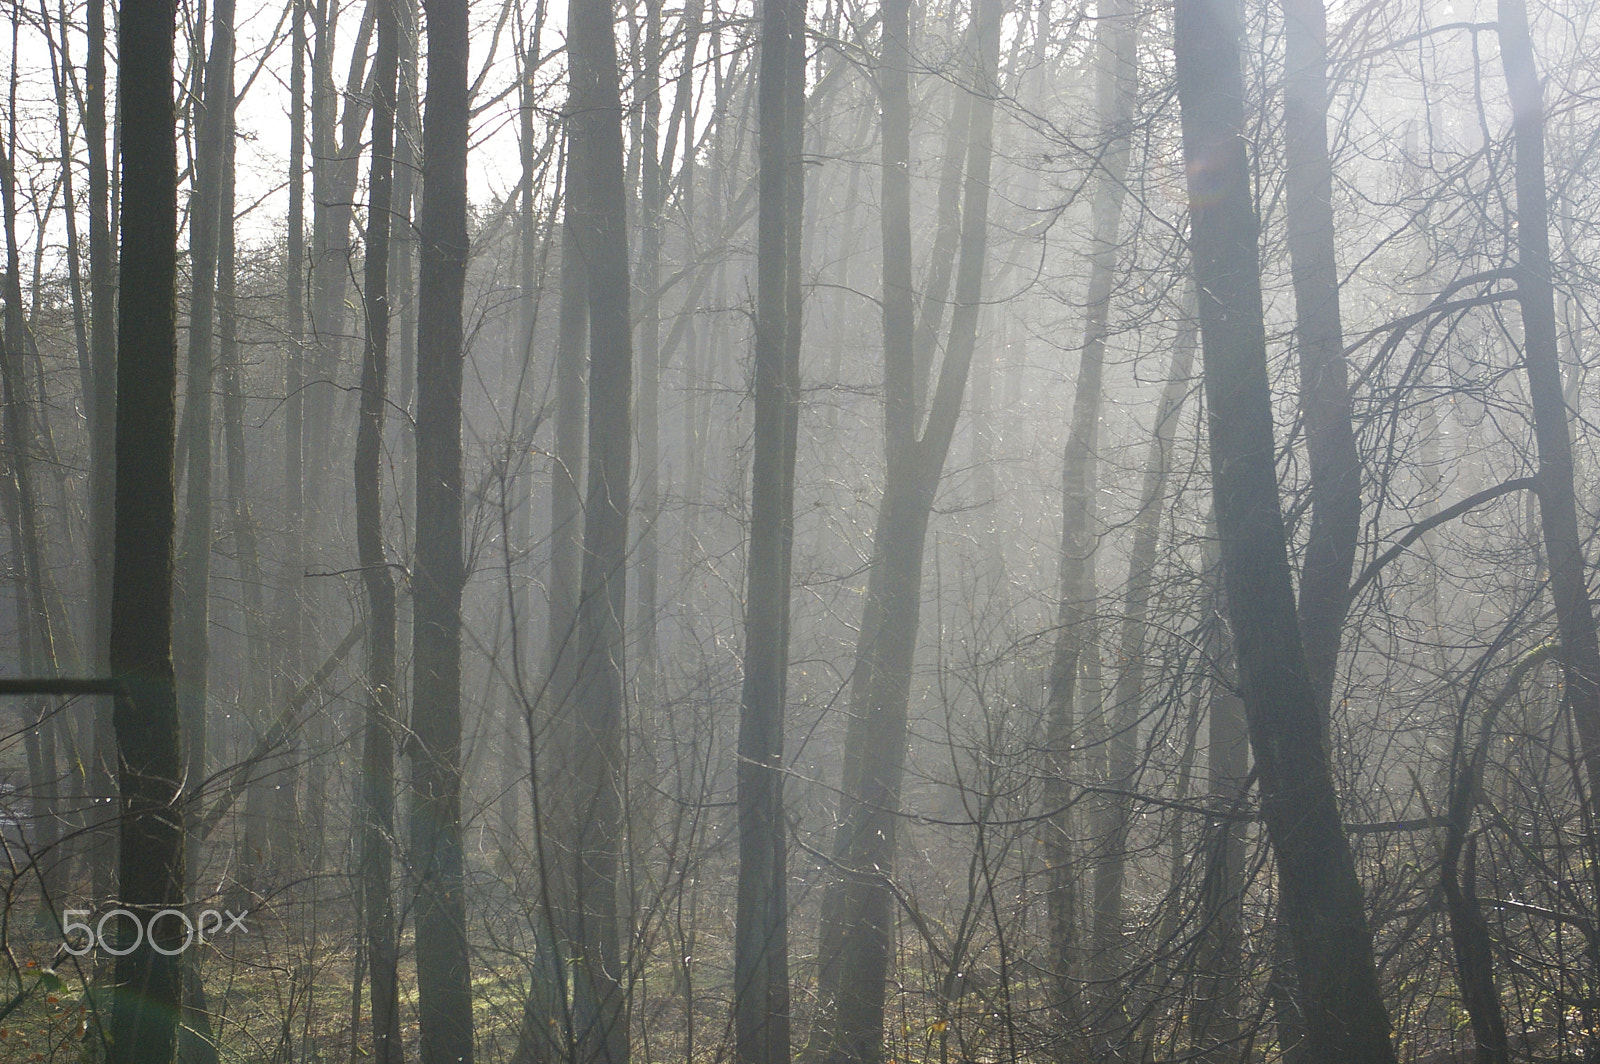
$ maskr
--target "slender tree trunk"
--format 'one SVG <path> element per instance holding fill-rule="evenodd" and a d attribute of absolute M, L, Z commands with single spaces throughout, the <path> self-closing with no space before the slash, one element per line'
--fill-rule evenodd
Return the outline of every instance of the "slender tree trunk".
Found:
<path fill-rule="evenodd" d="M 804 4 L 798 0 L 764 0 L 762 11 L 759 92 L 759 177 L 754 454 L 752 465 L 751 524 L 746 593 L 744 668 L 738 757 L 739 869 L 735 939 L 734 1004 L 737 1059 L 743 1064 L 787 1064 L 790 1056 L 786 836 L 783 796 L 783 739 L 788 658 L 795 432 L 799 412 L 798 317 L 790 299 L 791 241 L 800 235 L 791 221 L 801 214 L 803 114 L 795 105 L 791 82 L 803 78 Z"/>
<path fill-rule="evenodd" d="M 556 376 L 555 451 L 551 468 L 550 534 L 551 538 L 547 633 L 545 695 L 559 711 L 569 701 L 577 657 L 575 642 L 582 554 L 583 510 L 580 489 L 584 450 L 588 315 L 587 273 L 577 246 L 577 219 L 573 192 L 577 158 L 569 145 L 565 161 L 566 170 L 562 228 Z"/>
<path fill-rule="evenodd" d="M 1600 647 L 1592 603 L 1587 587 L 1574 488 L 1573 460 L 1567 409 L 1563 402 L 1552 284 L 1544 152 L 1544 107 L 1523 0 L 1498 0 L 1502 56 L 1513 113 L 1517 233 L 1517 289 L 1523 317 L 1524 351 L 1538 456 L 1538 499 L 1551 588 L 1563 650 L 1567 701 L 1577 729 L 1590 790 L 1590 803 L 1600 785 Z"/>
<path fill-rule="evenodd" d="M 646 25 L 641 60 L 642 84 L 635 88 L 635 107 L 643 112 L 640 130 L 640 251 L 636 289 L 639 308 L 637 405 L 638 461 L 638 534 L 637 675 L 636 686 L 642 708 L 648 714 L 656 703 L 659 668 L 657 633 L 660 559 L 657 528 L 660 512 L 660 439 L 661 313 L 658 293 L 665 194 L 660 155 L 660 101 L 662 34 L 661 0 L 644 0 Z"/>
<path fill-rule="evenodd" d="M 1494 973 L 1494 943 L 1477 896 L 1475 867 L 1476 841 L 1469 833 L 1473 813 L 1481 798 L 1482 778 L 1497 719 L 1529 674 L 1550 657 L 1555 648 L 1547 644 L 1524 655 L 1484 711 L 1471 751 L 1462 751 L 1468 706 L 1464 703 L 1457 733 L 1457 747 L 1452 753 L 1452 779 L 1447 811 L 1446 839 L 1440 861 L 1440 884 L 1449 921 L 1458 985 L 1472 1026 L 1477 1064 L 1509 1064 L 1511 1055 L 1505 1018 Z"/>
<path fill-rule="evenodd" d="M 368 607 L 367 711 L 363 729 L 360 870 L 361 901 L 365 919 L 365 951 L 370 982 L 371 1058 L 376 1064 L 399 1064 L 404 1058 L 399 1019 L 397 919 L 392 896 L 392 841 L 395 831 L 394 743 L 399 727 L 396 700 L 396 590 L 383 545 L 381 458 L 387 401 L 389 322 L 389 238 L 393 192 L 393 154 L 400 37 L 399 19 L 393 0 L 377 0 L 377 52 L 374 61 L 373 130 L 364 275 L 365 337 L 354 470 L 357 550 Z"/>
<path fill-rule="evenodd" d="M 1361 516 L 1360 462 L 1351 421 L 1351 405 L 1342 329 L 1332 210 L 1332 173 L 1327 144 L 1327 65 L 1325 16 L 1322 0 L 1285 0 L 1286 50 L 1285 117 L 1288 242 L 1296 301 L 1296 330 L 1311 487 L 1311 528 L 1302 564 L 1299 600 L 1299 615 L 1311 678 L 1324 716 L 1329 712 Z"/>
<path fill-rule="evenodd" d="M 285 324 L 287 355 L 285 363 L 283 512 L 285 532 L 284 570 L 275 605 L 281 642 L 277 655 L 275 701 L 284 698 L 297 687 L 304 668 L 304 612 L 305 530 L 304 526 L 305 360 L 305 203 L 306 0 L 292 0 L 289 155 Z M 249 785 L 246 805 L 245 884 L 253 887 L 255 865 L 263 861 L 270 866 L 287 860 L 292 853 L 297 819 L 298 774 L 293 741 L 282 759 L 261 766 Z"/>
<path fill-rule="evenodd" d="M 87 7 L 87 42 L 84 121 L 89 169 L 90 251 L 89 283 L 92 390 L 87 398 L 90 445 L 89 495 L 91 564 L 92 568 L 90 667 L 97 676 L 109 673 L 109 650 L 115 472 L 116 343 L 117 339 L 115 237 L 111 224 L 109 155 L 107 145 L 106 54 L 105 8 L 108 0 L 89 0 Z M 114 891 L 115 857 L 114 805 L 116 758 L 112 712 L 107 700 L 99 699 L 93 710 L 93 747 L 89 775 L 92 899 L 108 899 Z"/>
<path fill-rule="evenodd" d="M 1332 174 L 1327 145 L 1327 69 L 1325 12 L 1321 0 L 1285 0 L 1285 126 L 1287 234 L 1295 296 L 1301 408 L 1304 414 L 1310 470 L 1310 530 L 1302 560 L 1298 613 L 1311 683 L 1319 704 L 1325 743 L 1332 723 L 1329 719 L 1361 513 L 1359 457 L 1354 436 L 1343 340 L 1332 212 Z M 1292 1000 L 1294 973 L 1276 971 L 1271 982 L 1281 1044 L 1291 1064 L 1304 1060 L 1302 1022 L 1305 1006 Z M 1286 943 L 1272 954 L 1283 960 L 1293 956 Z"/>
<path fill-rule="evenodd" d="M 1245 149 L 1240 15 L 1231 0 L 1183 0 L 1178 6 L 1175 32 L 1178 88 L 1191 209 L 1191 239 L 1204 357 L 1213 489 L 1229 612 L 1236 641 L 1241 684 L 1260 786 L 1261 811 L 1276 860 L 1284 921 L 1292 943 L 1308 1034 L 1308 1055 L 1313 1061 L 1388 1063 L 1395 1059 L 1352 854 L 1342 827 L 1316 699 L 1301 642 L 1277 487 L 1255 216 Z"/>
<path fill-rule="evenodd" d="M 1208 548 L 1207 577 L 1212 604 L 1205 645 L 1215 673 L 1212 678 L 1207 741 L 1210 806 L 1221 814 L 1208 818 L 1205 828 L 1205 853 L 1200 908 L 1201 930 L 1195 953 L 1196 986 L 1188 1033 L 1190 1044 L 1200 1060 L 1221 1063 L 1239 1059 L 1234 1043 L 1240 1029 L 1241 975 L 1240 966 L 1243 950 L 1243 898 L 1246 851 L 1246 793 L 1249 771 L 1248 736 L 1244 705 L 1235 692 L 1237 679 L 1217 550 Z M 1215 542 L 1214 521 L 1212 525 L 1210 540 Z"/>
<path fill-rule="evenodd" d="M 232 217 L 222 218 L 222 189 L 231 133 L 234 6 L 232 0 L 217 0 L 214 7 L 195 163 L 195 184 L 190 211 L 191 300 L 185 418 L 189 430 L 186 508 L 178 552 L 173 655 L 190 788 L 199 787 L 206 777 L 207 717 L 209 658 L 209 580 L 213 531 L 212 496 L 212 453 L 215 317 L 218 254 L 224 226 L 231 228 Z M 191 875 L 198 875 L 198 840 L 192 835 L 202 808 L 192 794 L 186 810 L 190 826 L 189 855 Z"/>
<path fill-rule="evenodd" d="M 1097 539 L 1094 523 L 1097 476 L 1096 461 L 1110 305 L 1117 276 L 1122 210 L 1131 150 L 1132 123 L 1137 91 L 1136 63 L 1137 17 L 1131 5 L 1115 0 L 1098 11 L 1097 109 L 1107 140 L 1093 203 L 1087 316 L 1069 436 L 1063 466 L 1063 528 L 1058 646 L 1051 673 L 1050 716 L 1053 726 L 1070 720 L 1077 678 L 1095 626 L 1094 555 Z M 1127 799 L 1118 795 L 1096 805 L 1099 856 L 1095 862 L 1093 883 L 1094 947 L 1090 953 L 1092 974 L 1105 1000 L 1106 1036 L 1116 1042 L 1121 1036 L 1121 1023 L 1109 1018 L 1119 996 L 1115 976 L 1123 970 L 1122 948 L 1126 843 L 1132 808 Z M 1106 739 L 1111 787 L 1129 791 L 1136 766 L 1138 706 L 1136 696 L 1126 705 L 1119 702 Z M 1058 861 L 1051 857 L 1057 881 L 1052 883 L 1052 898 L 1062 891 L 1058 878 L 1071 872 L 1071 860 Z M 1070 726 L 1052 738 L 1052 750 L 1068 750 L 1076 739 Z M 1063 959 L 1067 956 L 1065 939 L 1055 947 Z M 1050 836 L 1060 846 L 1060 833 Z"/>
<path fill-rule="evenodd" d="M 1184 402 L 1189 389 L 1199 331 L 1188 307 L 1193 297 L 1185 300 L 1186 315 L 1179 323 L 1167 379 L 1157 407 L 1154 429 L 1143 464 L 1144 475 L 1128 566 L 1125 595 L 1117 646 L 1110 745 L 1117 760 L 1113 772 L 1114 784 L 1131 794 L 1138 786 L 1136 729 L 1145 709 L 1146 645 L 1172 452 Z M 1120 795 L 1107 805 L 1115 813 L 1101 866 L 1111 866 L 1118 909 L 1122 908 L 1123 875 L 1132 810 L 1128 799 Z M 1177 785 L 1178 802 L 1186 802 L 1201 715 L 1197 705 L 1188 721 Z M 1107 979 L 1127 970 L 1120 944 L 1120 919 L 1114 940 L 1097 942 L 1098 963 L 1113 968 Z M 1175 811 L 1172 830 L 1172 883 L 1177 883 L 1184 859 L 1183 816 Z M 1169 903 L 1159 941 L 1170 944 L 1181 908 Z M 1129 1031 L 1116 1041 L 1135 1035 L 1135 1046 L 1117 1046 L 1118 1053 L 1141 1055 L 1139 1032 Z M 1148 1029 L 1148 1000 L 1137 1000 L 1129 1011 L 1145 1018 L 1142 1023 Z M 1096 913 L 1104 916 L 1111 907 L 1110 898 Z"/>
<path fill-rule="evenodd" d="M 19 641 L 23 668 L 31 675 L 54 675 L 57 667 L 56 640 L 44 570 L 45 548 L 41 535 L 32 461 L 34 418 L 29 416 L 24 367 L 30 343 L 21 293 L 15 172 L 17 153 L 17 67 L 13 62 L 9 82 L 6 137 L 0 149 L 0 226 L 3 230 L 6 261 L 3 332 L 0 336 L 0 421 L 8 456 L 1 489 L 19 583 Z M 48 716 L 49 701 L 35 696 L 26 711 L 36 723 L 25 738 L 35 808 L 41 813 L 33 842 L 40 855 L 41 883 L 48 898 L 57 895 L 61 886 L 60 824 L 57 818 L 57 778 L 53 723 Z M 16 49 L 20 26 L 20 6 L 12 9 L 12 49 Z"/>
<path fill-rule="evenodd" d="M 245 396 L 237 333 L 237 297 L 235 227 L 227 225 L 222 232 L 218 263 L 218 368 L 223 405 L 223 431 L 229 522 L 240 586 L 240 607 L 245 643 L 245 669 L 240 698 L 244 706 L 256 707 L 270 704 L 271 652 L 257 529 L 249 499 L 249 460 L 245 432 Z M 234 216 L 235 139 L 230 135 L 222 191 L 222 213 L 225 218 Z M 234 738 L 249 741 L 250 735 L 246 720 L 235 721 Z"/>
<path fill-rule="evenodd" d="M 470 101 L 468 83 L 468 0 L 426 0 L 428 70 L 424 125 L 417 361 L 417 423 L 416 556 L 413 580 L 413 786 L 412 838 L 417 886 L 416 930 L 418 1004 L 423 1064 L 471 1064 L 474 1050 L 461 821 L 461 599 L 464 584 L 461 413 L 464 284 L 469 253 L 466 182 Z"/>
<path fill-rule="evenodd" d="M 181 921 L 150 921 L 161 909 L 183 907 L 185 841 L 180 795 L 183 768 L 172 661 L 172 606 L 175 499 L 173 472 L 177 354 L 176 319 L 177 176 L 173 87 L 176 14 L 172 0 L 151 0 L 122 10 L 119 31 L 119 98 L 123 106 L 121 304 L 118 339 L 114 556 L 109 653 L 111 673 L 125 685 L 113 712 L 119 753 L 120 831 L 120 902 L 149 930 L 137 947 L 117 958 L 108 1050 L 109 1064 L 165 1064 L 173 1059 L 182 997 Z M 129 920 L 117 924 L 126 935 Z"/>

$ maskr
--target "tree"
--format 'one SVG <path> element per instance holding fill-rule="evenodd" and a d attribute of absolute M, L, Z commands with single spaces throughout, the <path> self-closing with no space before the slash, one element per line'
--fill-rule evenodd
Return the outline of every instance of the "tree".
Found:
<path fill-rule="evenodd" d="M 461 824 L 461 604 L 465 575 L 462 547 L 461 381 L 464 356 L 463 295 L 470 245 L 467 230 L 467 162 L 469 125 L 468 52 L 468 0 L 427 0 L 426 9 L 428 73 L 423 128 L 423 193 L 420 220 L 417 363 L 416 555 L 413 574 L 413 699 L 411 756 L 413 767 L 412 845 L 416 874 L 417 990 L 423 1064 L 472 1064 L 474 1043 Z"/>
<path fill-rule="evenodd" d="M 837 873 L 824 893 L 819 949 L 819 1055 L 827 1064 L 874 1063 L 881 1059 L 885 995 L 894 920 L 891 886 L 896 821 L 904 770 L 911 676 L 921 611 L 923 555 L 932 507 L 956 425 L 975 343 L 987 248 L 988 203 L 1000 14 L 996 0 L 980 0 L 974 5 L 975 51 L 972 73 L 972 126 L 967 146 L 959 260 L 949 338 L 924 430 L 918 434 L 921 411 L 915 402 L 914 305 L 911 275 L 909 2 L 890 0 L 883 8 L 883 50 L 877 70 L 883 117 L 882 162 L 883 327 L 887 474 L 873 542 L 873 556 L 857 649 L 838 818 L 832 854 Z"/>
<path fill-rule="evenodd" d="M 91 627 L 89 661 L 97 675 L 109 672 L 109 650 L 114 506 L 116 359 L 116 288 L 115 237 L 111 226 L 110 175 L 107 140 L 105 0 L 91 0 L 87 7 L 87 42 L 84 119 L 89 170 L 90 250 L 89 281 L 90 307 L 91 388 L 87 400 L 90 441 L 90 515 L 93 580 L 90 602 Z M 92 803 L 91 826 L 96 829 L 91 852 L 93 897 L 110 897 L 114 867 L 114 834 L 108 827 L 110 817 L 100 813 L 110 808 L 115 774 L 115 736 L 109 711 L 102 705 L 94 709 L 89 794 Z"/>
<path fill-rule="evenodd" d="M 1308 1059 L 1315 1061 L 1394 1061 L 1388 1018 L 1378 987 L 1371 942 L 1351 851 L 1343 832 L 1316 699 L 1301 641 L 1277 488 L 1255 217 L 1245 148 L 1239 14 L 1231 0 L 1182 0 L 1177 9 L 1174 38 L 1190 211 L 1190 243 L 1199 307 L 1213 494 L 1228 608 L 1261 796 L 1261 813 L 1276 860 L 1280 903 L 1291 944 L 1305 1016 Z"/>
<path fill-rule="evenodd" d="M 744 666 L 738 754 L 739 876 L 735 938 L 734 1004 L 737 1059 L 745 1064 L 787 1064 L 790 1054 L 788 960 L 787 830 L 783 799 L 783 734 L 787 684 L 796 435 L 799 412 L 799 316 L 791 302 L 791 272 L 799 262 L 793 246 L 803 208 L 801 157 L 803 130 L 804 4 L 793 0 L 763 0 L 759 76 L 759 179 L 754 453 L 751 477 L 751 532 L 747 567 Z"/>
<path fill-rule="evenodd" d="M 399 725 L 396 701 L 396 590 L 383 545 L 381 458 L 388 393 L 389 287 L 389 239 L 394 185 L 393 161 L 400 37 L 399 18 L 393 0 L 377 0 L 377 51 L 374 61 L 373 131 L 364 271 L 365 340 L 363 349 L 360 412 L 355 454 L 357 548 L 368 611 L 367 703 L 362 742 L 361 901 L 365 916 L 366 952 L 371 989 L 372 1057 L 376 1064 L 399 1064 L 403 1060 L 398 997 L 398 929 L 392 893 L 392 841 L 395 829 L 394 744 Z"/>
<path fill-rule="evenodd" d="M 1082 345 L 1062 474 L 1063 511 L 1060 556 L 1060 599 L 1055 650 L 1050 671 L 1047 712 L 1053 763 L 1045 802 L 1053 812 L 1044 833 L 1051 869 L 1049 895 L 1052 961 L 1057 974 L 1058 1007 L 1066 1017 L 1074 1013 L 1073 958 L 1076 951 L 1074 862 L 1071 850 L 1070 803 L 1066 783 L 1071 773 L 1071 750 L 1087 738 L 1072 722 L 1083 658 L 1098 653 L 1093 634 L 1095 626 L 1096 470 L 1109 313 L 1117 277 L 1122 213 L 1138 87 L 1137 62 L 1138 22 L 1132 7 L 1116 0 L 1097 9 L 1096 111 L 1107 140 L 1091 206 L 1090 277 Z M 1096 825 L 1104 839 L 1094 870 L 1094 981 L 1113 996 L 1123 930 L 1123 885 L 1130 802 L 1118 795 L 1100 805 Z M 1135 768 L 1138 704 L 1133 658 L 1126 655 L 1118 711 L 1106 739 L 1112 786 L 1129 793 Z"/>
<path fill-rule="evenodd" d="M 172 659 L 172 587 L 175 522 L 174 451 L 177 346 L 175 321 L 177 216 L 176 116 L 173 94 L 176 6 L 168 0 L 156 0 L 124 9 L 119 26 L 119 97 L 122 103 L 121 256 L 116 417 L 116 494 L 109 664 L 124 689 L 114 707 L 120 798 L 120 901 L 149 932 L 116 963 L 108 1058 L 111 1064 L 161 1064 L 173 1060 L 182 995 L 182 924 L 173 918 L 151 921 L 159 911 L 184 905 L 185 840 L 179 787 L 184 774 Z"/>
<path fill-rule="evenodd" d="M 1537 450 L 1537 493 L 1552 596 L 1562 643 L 1568 705 L 1577 730 L 1590 788 L 1591 816 L 1596 788 L 1600 786 L 1600 638 L 1588 589 L 1574 487 L 1573 455 L 1561 380 L 1552 282 L 1544 150 L 1544 108 L 1524 3 L 1520 0 L 1500 0 L 1498 7 L 1502 57 L 1512 107 L 1515 156 L 1517 298 L 1523 317 L 1523 362 L 1526 369 Z"/>
<path fill-rule="evenodd" d="M 573 803 L 571 936 L 574 950 L 574 1051 L 579 1061 L 626 1064 L 629 1054 L 617 904 L 622 840 L 622 730 L 625 674 L 623 628 L 626 611 L 625 567 L 628 542 L 632 431 L 632 353 L 621 98 L 610 4 L 604 0 L 575 0 L 569 6 L 569 93 L 566 119 L 573 170 L 584 178 L 569 185 L 576 252 L 586 271 L 590 365 L 587 464 L 582 566 L 578 601 L 572 738 Z"/>

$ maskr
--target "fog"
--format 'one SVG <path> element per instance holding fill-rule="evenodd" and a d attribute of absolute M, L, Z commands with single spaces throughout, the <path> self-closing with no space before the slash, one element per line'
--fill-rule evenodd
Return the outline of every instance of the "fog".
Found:
<path fill-rule="evenodd" d="M 1586 1060 L 1600 1052 L 1600 659 L 1589 569 L 1600 519 L 1593 419 L 1600 100 L 1592 6 L 1567 0 L 1458 3 L 804 0 L 287 0 L 287 5 L 21 0 L 6 8 L 0 429 L 0 1061 L 726 1061 L 757 1063 Z"/>

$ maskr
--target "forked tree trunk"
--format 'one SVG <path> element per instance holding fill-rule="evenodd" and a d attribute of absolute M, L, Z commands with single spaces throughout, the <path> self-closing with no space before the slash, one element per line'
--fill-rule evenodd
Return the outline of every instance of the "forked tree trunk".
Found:
<path fill-rule="evenodd" d="M 833 857 L 839 873 L 824 894 L 819 949 L 819 1014 L 813 1042 L 824 1064 L 875 1064 L 882 1059 L 885 997 L 894 927 L 893 874 L 896 825 L 906 749 L 911 677 L 920 616 L 922 565 L 929 518 L 959 413 L 975 345 L 987 247 L 988 201 L 1001 12 L 999 0 L 977 0 L 972 17 L 977 26 L 972 111 L 953 316 L 924 434 L 916 434 L 920 413 L 915 403 L 914 311 L 911 272 L 909 2 L 892 0 L 883 6 L 883 53 L 877 69 L 883 112 L 883 318 L 887 472 L 857 650 Z"/>
<path fill-rule="evenodd" d="M 150 921 L 162 909 L 183 907 L 185 838 L 179 798 L 183 767 L 172 662 L 172 594 L 175 497 L 173 473 L 177 352 L 176 320 L 177 175 L 173 89 L 176 12 L 172 0 L 151 0 L 122 10 L 119 33 L 119 98 L 123 106 L 121 303 L 118 336 L 114 558 L 109 655 L 111 674 L 126 685 L 113 710 L 119 755 L 120 829 L 120 902 L 151 932 L 116 962 L 107 1059 L 112 1064 L 166 1064 L 173 1059 L 181 1004 L 183 924 L 176 920 Z M 127 919 L 117 921 L 123 935 L 130 929 Z"/>
<path fill-rule="evenodd" d="M 1361 516 L 1360 461 L 1354 434 L 1343 339 L 1332 205 L 1332 171 L 1328 153 L 1326 21 L 1322 0 L 1285 0 L 1285 64 L 1284 119 L 1287 240 L 1295 297 L 1300 393 L 1309 463 L 1310 528 L 1301 564 L 1298 611 L 1309 676 L 1318 704 L 1324 738 L 1331 745 L 1331 707 Z M 1270 984 L 1281 1045 L 1290 1064 L 1302 1062 L 1304 1004 L 1294 1001 L 1295 974 L 1275 971 Z M 1282 942 L 1273 957 L 1287 959 L 1293 952 Z M 1274 936 L 1286 935 L 1280 910 Z"/>
<path fill-rule="evenodd" d="M 1244 137 L 1244 91 L 1240 65 L 1241 23 L 1233 0 L 1182 0 L 1175 14 L 1177 77 L 1191 210 L 1191 240 L 1204 358 L 1213 490 L 1226 591 L 1261 796 L 1261 812 L 1277 864 L 1280 897 L 1305 1011 L 1307 1054 L 1312 1061 L 1389 1063 L 1395 1059 L 1352 853 L 1343 832 L 1316 699 L 1300 638 L 1277 483 L 1255 217 Z"/>

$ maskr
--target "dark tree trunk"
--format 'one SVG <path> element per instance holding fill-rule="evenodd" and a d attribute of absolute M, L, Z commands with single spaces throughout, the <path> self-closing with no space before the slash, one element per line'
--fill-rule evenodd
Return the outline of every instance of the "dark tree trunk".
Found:
<path fill-rule="evenodd" d="M 153 932 L 116 963 L 108 1052 L 110 1064 L 163 1064 L 173 1059 L 182 999 L 182 922 L 170 918 L 149 925 L 156 911 L 183 907 L 185 839 L 179 798 L 183 769 L 172 661 L 172 592 L 175 521 L 174 448 L 177 349 L 175 316 L 177 216 L 176 116 L 173 97 L 175 8 L 171 0 L 152 0 L 121 11 L 119 39 L 119 97 L 123 109 L 121 211 L 123 237 L 115 441 L 117 476 L 109 665 L 125 687 L 113 710 L 119 755 L 121 903 Z"/>
<path fill-rule="evenodd" d="M 461 413 L 464 283 L 469 253 L 466 183 L 469 117 L 467 0 L 427 0 L 426 11 L 428 68 L 424 123 L 417 359 L 417 417 L 416 556 L 413 580 L 413 782 L 412 842 L 417 881 L 416 931 L 418 1004 L 423 1064 L 472 1064 L 473 1024 L 466 921 L 461 814 L 461 599 L 464 584 Z"/>
<path fill-rule="evenodd" d="M 783 734 L 787 681 L 795 446 L 799 407 L 799 315 L 791 304 L 790 273 L 797 260 L 789 244 L 800 235 L 792 222 L 801 215 L 803 115 L 791 83 L 803 79 L 804 4 L 795 0 L 765 0 L 762 6 L 760 68 L 758 77 L 759 151 L 757 310 L 754 367 L 755 426 L 751 482 L 751 525 L 746 587 L 745 643 L 738 758 L 739 870 L 735 940 L 734 1003 L 737 1060 L 743 1064 L 787 1064 L 790 1056 L 786 836 L 783 796 Z"/>
<path fill-rule="evenodd" d="M 398 1005 L 398 934 L 392 894 L 392 842 L 395 830 L 394 745 L 399 726 L 396 704 L 396 591 L 383 546 L 381 458 L 387 402 L 389 321 L 389 239 L 393 193 L 393 160 L 400 29 L 394 0 L 377 0 L 377 50 L 374 62 L 373 131 L 364 276 L 365 337 L 354 473 L 357 551 L 368 608 L 367 708 L 363 731 L 360 866 L 360 896 L 365 919 L 365 953 L 370 980 L 371 1058 L 376 1064 L 400 1064 L 403 1058 Z"/>
<path fill-rule="evenodd" d="M 1298 611 L 1309 676 L 1318 704 L 1324 741 L 1329 743 L 1331 707 L 1361 516 L 1360 461 L 1354 435 L 1343 338 L 1332 210 L 1332 171 L 1328 153 L 1326 21 L 1322 0 L 1285 0 L 1285 79 L 1284 118 L 1287 239 L 1295 297 L 1300 393 L 1310 471 L 1310 528 L 1301 564 Z M 1274 972 L 1270 985 L 1281 1045 L 1291 1064 L 1302 1062 L 1304 1004 L 1293 1001 L 1294 973 Z M 1273 950 L 1274 965 L 1293 956 L 1285 942 Z"/>
<path fill-rule="evenodd" d="M 1277 864 L 1282 917 L 1290 936 L 1306 1023 L 1308 1057 L 1318 1062 L 1391 1062 L 1395 1059 L 1352 854 L 1342 827 L 1316 699 L 1301 643 L 1274 464 L 1271 398 L 1267 374 L 1256 220 L 1245 148 L 1243 82 L 1240 68 L 1241 26 L 1233 0 L 1186 0 L 1178 5 L 1175 31 L 1178 86 L 1191 209 L 1191 238 L 1204 358 L 1213 490 L 1227 599 L 1261 794 L 1261 811 Z"/>

